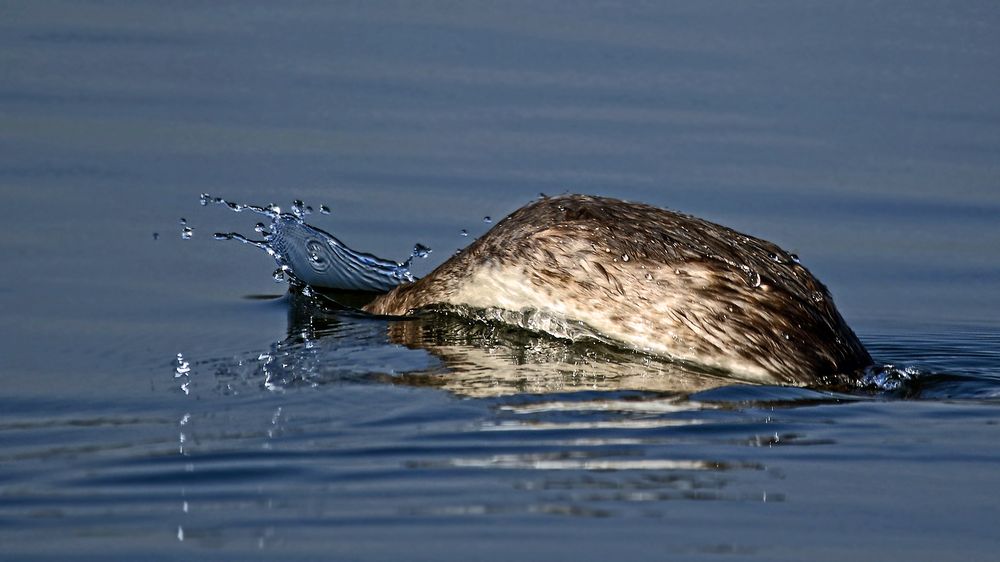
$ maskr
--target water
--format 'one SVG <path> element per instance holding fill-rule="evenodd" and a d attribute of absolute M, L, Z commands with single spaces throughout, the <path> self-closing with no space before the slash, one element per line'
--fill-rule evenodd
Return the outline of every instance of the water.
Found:
<path fill-rule="evenodd" d="M 252 240 L 237 232 L 217 233 L 213 236 L 216 240 L 234 240 L 260 249 L 276 261 L 277 268 L 271 276 L 278 282 L 287 283 L 296 290 L 311 294 L 313 287 L 335 288 L 346 291 L 386 292 L 404 282 L 412 282 L 416 280 L 408 268 L 415 258 L 426 258 L 432 250 L 419 243 L 415 244 L 409 258 L 401 263 L 383 259 L 373 255 L 352 250 L 335 237 L 305 222 L 305 217 L 312 213 L 312 207 L 297 199 L 293 202 L 290 213 L 283 213 L 277 205 L 261 206 L 231 202 L 219 197 L 201 194 L 201 206 L 212 203 L 225 206 L 236 212 L 248 211 L 269 218 L 270 224 L 258 222 L 253 231 L 263 235 L 263 240 Z M 190 230 L 186 226 L 182 239 L 191 239 Z"/>
<path fill-rule="evenodd" d="M 0 542 L 4 559 L 562 559 L 995 559 L 1000 319 L 1000 74 L 1000 11 L 989 1 L 942 7 L 932 3 L 574 4 L 349 5 L 240 3 L 177 7 L 153 2 L 11 3 L 0 23 L 0 188 L 6 210 L 0 246 L 10 269 L 0 285 Z M 408 267 L 419 277 L 490 227 L 484 216 L 498 219 L 538 195 L 569 190 L 626 198 L 689 212 L 775 242 L 794 253 L 831 288 L 838 307 L 880 364 L 892 364 L 859 388 L 805 389 L 740 385 L 596 345 L 570 345 L 531 334 L 451 322 L 398 322 L 305 306 L 270 279 L 274 258 L 213 239 L 213 232 L 250 232 L 258 219 L 197 205 L 200 193 L 224 193 L 238 201 L 306 202 L 309 223 L 398 266 L 417 241 L 436 251 Z"/>

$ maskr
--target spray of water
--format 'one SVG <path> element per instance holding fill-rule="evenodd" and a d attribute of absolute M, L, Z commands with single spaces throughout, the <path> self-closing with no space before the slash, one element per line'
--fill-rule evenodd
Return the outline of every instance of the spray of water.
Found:
<path fill-rule="evenodd" d="M 284 212 L 276 205 L 260 206 L 233 202 L 206 194 L 201 194 L 201 203 L 204 207 L 210 204 L 224 206 L 236 212 L 250 212 L 267 218 L 268 222 L 258 222 L 254 230 L 263 237 L 257 241 L 235 232 L 214 234 L 217 240 L 232 240 L 259 248 L 275 260 L 277 267 L 273 274 L 276 281 L 286 282 L 308 294 L 310 287 L 354 291 L 387 292 L 397 285 L 417 280 L 408 268 L 414 259 L 426 257 L 432 249 L 417 243 L 408 259 L 400 263 L 351 249 L 334 236 L 305 222 L 305 217 L 313 212 L 313 208 L 299 200 L 294 201 L 289 212 Z M 329 214 L 329 208 L 322 204 L 319 212 Z"/>

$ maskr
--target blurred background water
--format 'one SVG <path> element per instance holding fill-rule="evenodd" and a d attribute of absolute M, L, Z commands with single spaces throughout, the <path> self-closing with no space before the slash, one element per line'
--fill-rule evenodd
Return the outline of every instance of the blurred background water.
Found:
<path fill-rule="evenodd" d="M 0 544 L 9 559 L 308 558 L 341 559 L 656 558 L 994 560 L 1000 379 L 1000 9 L 993 2 L 467 2 L 413 3 L 123 2 L 6 2 L 0 9 L 0 171 L 7 272 L 0 284 Z M 793 252 L 830 287 L 844 316 L 880 362 L 913 367 L 919 375 L 904 391 L 850 394 L 705 382 L 684 390 L 665 388 L 664 368 L 524 334 L 511 337 L 439 326 L 410 327 L 372 319 L 304 313 L 271 279 L 272 262 L 262 254 L 212 240 L 213 231 L 252 231 L 253 219 L 197 204 L 202 191 L 250 202 L 329 204 L 332 214 L 309 219 L 359 249 L 402 261 L 417 241 L 435 249 L 415 270 L 424 274 L 509 212 L 539 195 L 568 191 L 616 196 L 689 212 L 778 243 Z M 181 240 L 182 217 L 194 236 Z"/>

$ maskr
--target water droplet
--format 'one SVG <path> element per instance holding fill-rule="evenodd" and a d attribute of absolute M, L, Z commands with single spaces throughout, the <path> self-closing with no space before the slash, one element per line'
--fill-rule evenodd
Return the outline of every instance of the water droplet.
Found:
<path fill-rule="evenodd" d="M 185 360 L 182 353 L 177 353 L 175 361 L 174 360 L 175 370 L 174 377 L 177 378 L 189 375 L 191 370 L 189 362 Z"/>
<path fill-rule="evenodd" d="M 789 254 L 790 259 L 795 263 L 800 263 L 800 261 L 799 257 L 795 254 Z"/>
<path fill-rule="evenodd" d="M 468 236 L 468 232 L 466 229 L 462 229 L 460 233 L 461 236 L 466 237 Z"/>
<path fill-rule="evenodd" d="M 432 251 L 432 249 L 419 243 L 415 244 L 415 245 L 411 254 L 411 258 L 426 258 Z"/>
<path fill-rule="evenodd" d="M 220 233 L 218 232 L 213 234 L 213 238 L 216 240 L 231 240 L 234 238 L 233 234 L 229 233 Z"/>
<path fill-rule="evenodd" d="M 277 283 L 287 283 L 289 279 L 287 271 L 288 267 L 283 265 L 272 272 L 272 276 Z"/>
<path fill-rule="evenodd" d="M 187 219 L 182 217 L 182 218 L 179 219 L 179 223 L 182 225 L 187 225 Z"/>
<path fill-rule="evenodd" d="M 746 281 L 749 286 L 755 288 L 759 287 L 761 284 L 761 278 L 758 272 L 754 270 L 747 265 L 744 264 L 739 266 L 743 271 L 746 275 Z"/>
<path fill-rule="evenodd" d="M 188 240 L 192 238 L 194 234 L 192 228 L 186 226 L 182 228 L 181 237 L 184 240 Z"/>
<path fill-rule="evenodd" d="M 492 219 L 490 216 L 486 216 L 483 218 L 483 222 L 486 223 L 492 223 Z"/>
<path fill-rule="evenodd" d="M 622 255 L 622 259 L 624 262 L 628 262 L 630 258 L 629 257 L 627 254 L 624 254 Z"/>
<path fill-rule="evenodd" d="M 325 214 L 327 215 L 331 213 L 331 212 L 330 208 L 326 205 L 320 205 L 320 212 L 321 214 Z"/>
<path fill-rule="evenodd" d="M 255 232 L 260 233 L 265 233 L 267 225 L 266 224 L 262 222 L 257 222 L 254 228 Z"/>
<path fill-rule="evenodd" d="M 654 279 L 651 273 L 647 272 L 645 275 L 645 277 L 646 279 L 651 281 Z"/>
<path fill-rule="evenodd" d="M 206 206 L 211 202 L 212 198 L 209 193 L 202 193 L 200 196 L 200 202 L 201 206 Z"/>
<path fill-rule="evenodd" d="M 159 236 L 159 234 L 158 232 L 154 232 L 153 231 L 152 236 L 154 240 L 158 240 Z"/>
<path fill-rule="evenodd" d="M 325 256 L 326 250 L 321 242 L 314 240 L 310 240 L 305 244 L 311 266 L 318 271 L 325 271 L 329 265 Z"/>
<path fill-rule="evenodd" d="M 824 297 L 822 293 L 818 291 L 814 291 L 810 294 L 810 298 L 815 302 L 820 303 L 824 301 Z"/>
<path fill-rule="evenodd" d="M 293 201 L 291 208 L 291 212 L 296 216 L 301 218 L 301 217 L 305 216 L 304 204 L 302 200 L 297 199 Z"/>
<path fill-rule="evenodd" d="M 775 253 L 770 253 L 769 256 L 771 260 L 775 262 L 780 264 L 784 262 L 783 261 L 779 255 Z"/>

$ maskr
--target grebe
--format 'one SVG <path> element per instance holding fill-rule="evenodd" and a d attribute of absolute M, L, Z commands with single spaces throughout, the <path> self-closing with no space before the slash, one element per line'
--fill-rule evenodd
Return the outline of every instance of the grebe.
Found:
<path fill-rule="evenodd" d="M 595 196 L 565 195 L 538 199 L 501 220 L 483 236 L 418 281 L 401 265 L 351 251 L 330 235 L 325 242 L 300 228 L 313 229 L 292 218 L 275 220 L 273 239 L 292 272 L 303 282 L 318 287 L 382 292 L 361 309 L 370 314 L 404 316 L 427 310 L 438 310 L 486 320 L 497 320 L 564 337 L 588 336 L 643 352 L 724 371 L 736 378 L 759 383 L 810 384 L 829 376 L 853 373 L 871 364 L 873 360 L 833 304 L 829 291 L 793 256 L 776 245 L 696 217 L 643 204 Z"/>

